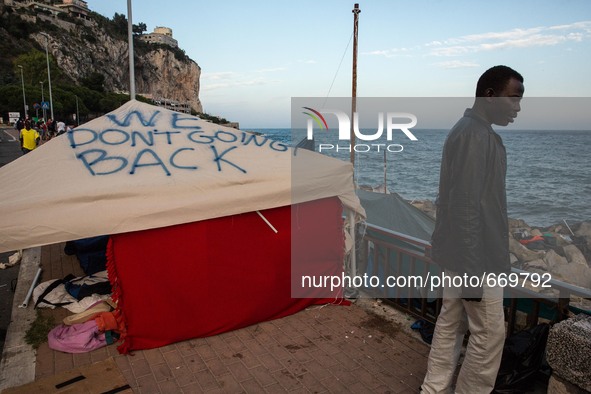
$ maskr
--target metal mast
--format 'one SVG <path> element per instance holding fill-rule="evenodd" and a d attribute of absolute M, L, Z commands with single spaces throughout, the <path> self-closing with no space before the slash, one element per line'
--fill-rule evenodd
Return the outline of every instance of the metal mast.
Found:
<path fill-rule="evenodd" d="M 43 32 L 39 34 L 43 35 L 46 39 L 46 57 L 47 65 L 48 83 L 49 87 L 50 105 L 50 109 L 51 117 L 52 121 L 55 121 L 53 106 L 52 95 L 52 87 L 51 83 L 50 66 L 48 52 L 49 38 L 49 34 Z"/>
<path fill-rule="evenodd" d="M 351 145 L 350 160 L 354 167 L 355 161 L 355 152 L 354 148 L 355 144 L 354 123 L 355 121 L 357 85 L 357 58 L 358 36 L 358 23 L 359 15 L 361 11 L 359 8 L 359 4 L 355 2 L 353 11 L 354 17 L 353 50 L 352 82 L 352 97 L 351 120 L 351 126 L 350 135 Z"/>
<path fill-rule="evenodd" d="M 127 0 L 128 24 L 128 39 L 129 61 L 129 68 L 130 86 L 129 90 L 130 94 L 130 100 L 135 100 L 135 84 L 134 61 L 133 33 L 132 28 L 132 9 L 131 0 Z"/>
<path fill-rule="evenodd" d="M 24 78 L 23 71 L 23 66 L 21 65 L 16 66 L 20 69 L 22 86 L 23 100 L 23 106 L 24 112 L 23 119 L 27 119 L 28 118 L 28 114 L 26 101 L 25 92 Z"/>

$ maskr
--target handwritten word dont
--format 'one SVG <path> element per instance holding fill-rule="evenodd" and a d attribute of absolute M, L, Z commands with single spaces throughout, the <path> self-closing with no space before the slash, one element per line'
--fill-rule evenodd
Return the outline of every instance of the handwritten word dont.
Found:
<path fill-rule="evenodd" d="M 284 144 L 270 139 L 266 137 L 244 132 L 235 133 L 221 130 L 208 133 L 201 130 L 194 130 L 189 132 L 175 131 L 165 131 L 153 130 L 145 132 L 143 131 L 130 131 L 121 129 L 113 128 L 97 131 L 86 128 L 78 128 L 68 132 L 68 136 L 70 145 L 73 149 L 89 144 L 96 143 L 114 146 L 128 144 L 132 147 L 142 144 L 150 147 L 162 144 L 172 145 L 189 143 L 200 144 L 211 144 L 217 141 L 224 143 L 237 143 L 241 145 L 246 146 L 253 144 L 259 147 L 267 146 L 272 150 L 282 152 L 287 151 L 288 147 Z"/>
<path fill-rule="evenodd" d="M 126 171 L 133 176 L 143 167 L 159 167 L 166 176 L 170 176 L 174 170 L 194 171 L 199 169 L 197 162 L 203 159 L 203 149 L 199 155 L 196 147 L 207 145 L 210 149 L 206 150 L 209 170 L 221 172 L 225 169 L 233 169 L 246 174 L 245 164 L 236 162 L 237 158 L 242 156 L 233 156 L 237 149 L 248 146 L 254 146 L 260 149 L 268 149 L 278 152 L 285 152 L 289 149 L 285 144 L 257 135 L 240 131 L 232 132 L 221 130 L 206 132 L 195 126 L 190 129 L 154 130 L 144 131 L 113 128 L 98 130 L 87 128 L 78 128 L 67 133 L 71 148 L 77 151 L 76 158 L 82 162 L 91 175 L 108 175 Z M 116 146 L 129 146 L 129 151 L 123 156 L 109 151 Z"/>

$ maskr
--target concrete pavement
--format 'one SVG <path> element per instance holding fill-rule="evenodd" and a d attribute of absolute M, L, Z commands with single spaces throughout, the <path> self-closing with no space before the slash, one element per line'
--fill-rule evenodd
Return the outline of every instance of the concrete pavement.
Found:
<path fill-rule="evenodd" d="M 5 269 L 0 269 L 0 351 L 2 351 L 11 317 L 14 293 L 13 288 L 13 283 L 17 281 L 20 266 L 16 265 Z M 14 127 L 0 123 L 0 167 L 5 165 L 22 156 L 20 145 L 18 138 L 19 133 Z M 7 264 L 11 255 L 14 254 L 14 250 L 9 252 L 0 253 L 0 263 Z M 7 187 L 7 185 L 2 185 L 2 187 Z"/>
<path fill-rule="evenodd" d="M 350 306 L 329 305 L 312 307 L 291 316 L 211 337 L 194 339 L 151 350 L 137 351 L 130 355 L 119 355 L 115 344 L 84 354 L 69 354 L 50 350 L 46 343 L 41 346 L 33 357 L 28 352 L 17 361 L 13 351 L 3 354 L 0 388 L 18 385 L 112 357 L 135 393 L 243 393 L 260 392 L 367 393 L 412 393 L 417 392 L 425 372 L 429 348 L 410 328 L 411 320 L 372 300 L 359 300 Z M 40 254 L 45 280 L 62 277 L 69 273 L 81 274 L 75 257 L 63 255 L 63 244 L 43 247 Z M 10 330 L 15 337 L 14 349 L 24 327 L 19 324 Z M 57 322 L 68 314 L 67 310 L 59 308 L 50 312 L 54 314 Z M 31 307 L 20 312 L 34 313 Z"/>

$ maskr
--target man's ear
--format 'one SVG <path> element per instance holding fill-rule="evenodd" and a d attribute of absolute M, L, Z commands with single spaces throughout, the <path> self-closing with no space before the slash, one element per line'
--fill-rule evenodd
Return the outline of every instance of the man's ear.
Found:
<path fill-rule="evenodd" d="M 487 88 L 484 93 L 484 97 L 490 102 L 492 97 L 495 97 L 495 93 L 494 89 L 491 88 Z"/>

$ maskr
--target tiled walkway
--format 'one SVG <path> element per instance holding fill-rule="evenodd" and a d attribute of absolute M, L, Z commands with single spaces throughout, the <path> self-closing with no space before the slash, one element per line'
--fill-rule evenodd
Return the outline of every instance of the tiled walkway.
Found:
<path fill-rule="evenodd" d="M 135 352 L 127 356 L 119 355 L 114 345 L 83 354 L 67 354 L 51 350 L 45 343 L 38 349 L 36 361 L 36 379 L 113 357 L 131 387 L 137 393 L 259 393 L 296 392 L 309 393 L 417 393 L 425 372 L 429 347 L 406 330 L 400 323 L 390 321 L 381 311 L 384 307 L 365 300 L 362 305 L 312 307 L 294 315 L 215 336 L 195 339 L 155 349 Z M 63 255 L 63 244 L 42 247 L 41 260 L 45 274 L 42 281 L 63 277 L 69 273 L 83 275 L 74 257 Z M 58 322 L 68 314 L 64 308 L 52 311 Z"/>

